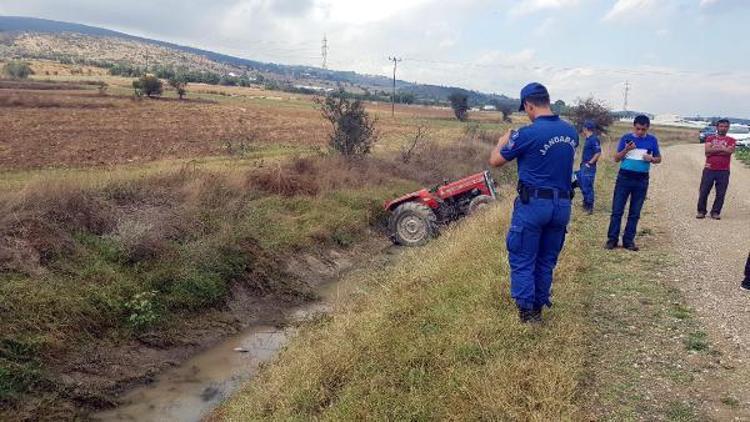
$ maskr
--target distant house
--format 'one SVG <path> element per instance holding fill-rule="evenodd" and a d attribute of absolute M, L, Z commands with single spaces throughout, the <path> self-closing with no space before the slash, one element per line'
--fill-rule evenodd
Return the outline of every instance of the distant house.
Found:
<path fill-rule="evenodd" d="M 331 92 L 334 90 L 331 88 L 327 88 L 318 86 L 302 85 L 293 85 L 294 88 L 301 90 L 313 91 L 318 92 Z"/>
<path fill-rule="evenodd" d="M 493 105 L 485 105 L 481 108 L 485 111 L 497 111 L 497 108 Z"/>

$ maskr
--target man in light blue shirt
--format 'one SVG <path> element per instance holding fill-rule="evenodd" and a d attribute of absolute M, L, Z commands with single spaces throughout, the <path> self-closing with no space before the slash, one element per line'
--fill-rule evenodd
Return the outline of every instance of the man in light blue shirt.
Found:
<path fill-rule="evenodd" d="M 613 196 L 612 213 L 608 233 L 608 240 L 605 246 L 606 249 L 613 249 L 617 247 L 621 228 L 621 221 L 626 204 L 630 200 L 627 222 L 622 239 L 622 246 L 626 249 L 637 252 L 639 248 L 635 243 L 636 230 L 642 208 L 646 198 L 649 184 L 649 173 L 651 165 L 661 163 L 662 159 L 660 152 L 657 138 L 647 133 L 650 127 L 650 119 L 644 115 L 640 115 L 635 118 L 633 132 L 626 134 L 620 139 L 614 158 L 616 162 L 620 162 L 620 168 L 617 178 Z"/>

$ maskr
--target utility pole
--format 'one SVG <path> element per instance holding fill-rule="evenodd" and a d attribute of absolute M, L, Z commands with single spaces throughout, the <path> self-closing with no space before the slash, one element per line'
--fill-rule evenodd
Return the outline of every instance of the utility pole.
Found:
<path fill-rule="evenodd" d="M 389 61 L 393 62 L 393 76 L 392 99 L 392 117 L 395 117 L 395 106 L 396 84 L 396 76 L 397 64 L 403 60 L 394 56 L 395 57 L 389 57 Z"/>
<path fill-rule="evenodd" d="M 323 69 L 327 69 L 328 48 L 327 34 L 326 36 L 325 34 L 322 43 L 321 51 L 322 55 L 322 67 Z"/>
<path fill-rule="evenodd" d="M 624 96 L 624 100 L 623 111 L 628 111 L 628 99 L 629 93 L 631 86 L 628 80 L 625 81 Z"/>

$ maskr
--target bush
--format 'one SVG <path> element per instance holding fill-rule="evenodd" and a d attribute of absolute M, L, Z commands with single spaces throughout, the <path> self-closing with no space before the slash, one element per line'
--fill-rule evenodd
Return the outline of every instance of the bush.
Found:
<path fill-rule="evenodd" d="M 155 303 L 158 291 L 148 291 L 146 292 L 138 293 L 129 301 L 125 305 L 125 309 L 130 313 L 127 320 L 129 325 L 136 330 L 143 330 L 152 326 L 159 318 Z"/>
<path fill-rule="evenodd" d="M 140 96 L 145 95 L 149 97 L 158 96 L 162 95 L 163 89 L 163 83 L 157 77 L 146 75 L 133 82 L 133 86 L 136 96 Z"/>
<path fill-rule="evenodd" d="M 375 121 L 366 111 L 361 101 L 348 99 L 343 91 L 327 95 L 324 99 L 316 99 L 316 103 L 320 104 L 322 116 L 332 124 L 332 132 L 329 136 L 329 143 L 331 148 L 346 157 L 362 156 L 369 153 L 372 147 L 377 140 L 377 134 L 375 128 Z"/>
<path fill-rule="evenodd" d="M 466 121 L 468 118 L 468 112 L 469 108 L 468 101 L 468 96 L 464 93 L 456 91 L 451 94 L 448 99 L 449 99 L 452 108 L 456 117 L 460 121 Z"/>
<path fill-rule="evenodd" d="M 403 163 L 407 164 L 411 161 L 412 157 L 418 153 L 424 146 L 431 134 L 426 126 L 420 125 L 416 129 L 415 133 L 407 139 L 400 149 L 400 158 Z"/>
<path fill-rule="evenodd" d="M 11 78 L 16 79 L 27 79 L 29 76 L 35 74 L 31 68 L 28 63 L 17 61 L 12 61 L 3 66 L 3 74 Z"/>
<path fill-rule="evenodd" d="M 515 102 L 509 101 L 502 101 L 495 99 L 490 102 L 496 109 L 498 111 L 502 114 L 502 122 L 506 122 L 508 123 L 512 122 L 511 117 L 513 113 L 515 107 L 517 110 L 518 106 Z"/>
<path fill-rule="evenodd" d="M 186 88 L 187 86 L 187 82 L 186 78 L 182 75 L 177 75 L 173 77 L 168 80 L 169 85 L 175 89 L 178 95 L 181 100 L 183 99 L 187 92 Z"/>
<path fill-rule="evenodd" d="M 570 118 L 578 131 L 582 131 L 585 120 L 593 120 L 597 125 L 597 129 L 602 132 L 606 133 L 609 126 L 614 122 L 614 118 L 610 110 L 603 101 L 598 100 L 592 97 L 582 99 L 578 99 L 576 105 L 570 108 Z"/>

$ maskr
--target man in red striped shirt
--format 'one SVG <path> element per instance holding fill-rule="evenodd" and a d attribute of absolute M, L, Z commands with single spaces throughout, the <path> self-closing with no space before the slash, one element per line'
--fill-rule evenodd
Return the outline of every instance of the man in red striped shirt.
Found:
<path fill-rule="evenodd" d="M 701 219 L 705 218 L 707 211 L 707 202 L 710 192 L 715 184 L 716 190 L 715 198 L 710 215 L 712 219 L 719 220 L 729 182 L 731 155 L 735 152 L 736 144 L 736 140 L 726 135 L 730 126 L 730 122 L 726 119 L 722 119 L 716 122 L 717 134 L 708 137 L 705 142 L 705 148 L 706 162 L 702 177 L 698 202 L 696 218 Z"/>

